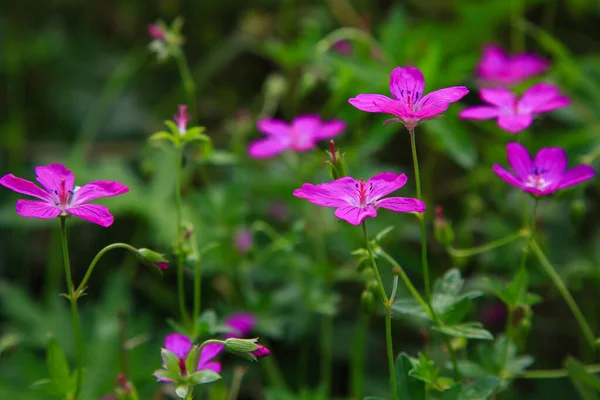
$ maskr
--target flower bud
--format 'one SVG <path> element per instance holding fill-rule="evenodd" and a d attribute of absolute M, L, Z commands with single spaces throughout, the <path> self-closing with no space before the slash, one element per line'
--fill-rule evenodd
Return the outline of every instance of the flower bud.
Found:
<path fill-rule="evenodd" d="M 264 354 L 264 350 L 259 350 L 260 348 L 257 343 L 256 345 L 257 339 L 250 339 L 230 338 L 225 341 L 225 349 L 231 353 L 245 359 L 249 361 L 257 361 L 257 356 L 255 352 L 262 357 L 263 357 L 269 354 Z"/>
<path fill-rule="evenodd" d="M 442 208 L 439 206 L 437 206 L 435 212 L 436 216 L 434 220 L 434 231 L 436 239 L 444 246 L 450 246 L 454 241 L 454 234 L 453 230 L 451 226 L 445 219 L 443 215 Z"/>
<path fill-rule="evenodd" d="M 330 150 L 327 152 L 330 158 L 327 162 L 329 169 L 330 175 L 333 180 L 341 178 L 347 176 L 347 170 L 344 159 L 344 155 L 340 153 L 335 148 L 335 144 L 333 140 L 330 140 Z"/>
<path fill-rule="evenodd" d="M 366 314 L 370 314 L 374 312 L 375 306 L 375 301 L 374 296 L 372 292 L 368 290 L 364 290 L 361 296 L 361 306 L 363 310 Z"/>
<path fill-rule="evenodd" d="M 270 353 L 271 353 L 269 349 L 262 345 L 257 343 L 258 349 L 252 352 L 252 356 L 253 355 L 257 358 L 262 358 L 270 355 Z"/>
<path fill-rule="evenodd" d="M 168 262 L 161 254 L 145 248 L 137 249 L 137 255 L 141 262 L 147 265 L 156 267 L 162 271 L 166 270 L 168 267 Z"/>

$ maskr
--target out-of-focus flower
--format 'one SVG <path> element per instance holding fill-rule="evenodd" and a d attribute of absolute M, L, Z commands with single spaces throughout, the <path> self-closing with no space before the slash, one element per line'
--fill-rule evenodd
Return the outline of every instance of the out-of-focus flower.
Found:
<path fill-rule="evenodd" d="M 426 208 L 426 204 L 419 199 L 398 197 L 382 198 L 382 197 L 399 189 L 406 184 L 407 178 L 405 174 L 398 174 L 386 172 L 377 175 L 366 181 L 356 180 L 350 177 L 341 178 L 328 183 L 324 183 L 316 185 L 305 183 L 301 188 L 294 191 L 294 196 L 306 199 L 310 202 L 317 205 L 336 208 L 335 216 L 357 226 L 367 217 L 374 218 L 377 214 L 377 208 L 384 208 L 398 212 L 423 212 Z"/>
<path fill-rule="evenodd" d="M 40 166 L 35 168 L 38 182 L 42 185 L 43 189 L 31 182 L 17 177 L 12 174 L 8 174 L 0 178 L 0 185 L 19 193 L 35 197 L 41 200 L 18 200 L 16 204 L 16 210 L 19 215 L 28 218 L 48 219 L 73 215 L 104 227 L 110 226 L 114 220 L 107 207 L 95 204 L 85 204 L 95 199 L 123 194 L 129 191 L 128 187 L 116 181 L 94 181 L 80 187 L 74 186 L 74 174 L 61 164 L 52 164 L 45 166 Z"/>
<path fill-rule="evenodd" d="M 509 86 L 517 84 L 529 78 L 543 73 L 549 68 L 550 64 L 548 61 L 534 54 L 528 53 L 517 53 L 513 55 L 509 55 L 500 47 L 493 45 L 489 45 L 484 48 L 482 57 L 476 68 L 476 76 L 486 84 L 502 86 Z"/>
<path fill-rule="evenodd" d="M 348 57 L 353 55 L 354 53 L 353 45 L 352 44 L 349 40 L 345 39 L 341 39 L 337 41 L 331 46 L 332 51 L 333 51 L 341 55 L 346 56 Z"/>
<path fill-rule="evenodd" d="M 149 140 L 156 141 L 168 140 L 176 147 L 182 146 L 189 142 L 198 141 L 210 143 L 210 138 L 204 134 L 205 128 L 200 126 L 188 127 L 190 118 L 187 105 L 178 105 L 178 112 L 174 116 L 172 121 L 169 120 L 165 121 L 165 125 L 169 128 L 169 131 L 160 131 L 153 134 Z"/>
<path fill-rule="evenodd" d="M 463 119 L 473 119 L 477 120 L 496 119 L 499 127 L 511 133 L 517 133 L 525 129 L 531 125 L 535 116 L 539 114 L 544 113 L 570 105 L 570 99 L 562 95 L 557 87 L 551 84 L 545 83 L 539 83 L 526 90 L 520 98 L 506 88 L 485 88 L 480 90 L 480 98 L 490 105 L 468 107 L 460 112 L 459 117 Z"/>
<path fill-rule="evenodd" d="M 394 99 L 378 94 L 361 94 L 348 100 L 350 104 L 363 111 L 391 114 L 396 117 L 386 121 L 385 124 L 398 122 L 403 124 L 410 131 L 423 122 L 440 117 L 443 112 L 447 110 L 450 103 L 458 101 L 469 92 L 465 86 L 457 86 L 438 90 L 423 96 L 425 81 L 420 69 L 410 66 L 408 67 L 397 67 L 391 73 L 389 89 Z"/>
<path fill-rule="evenodd" d="M 290 124 L 280 120 L 269 118 L 265 118 L 258 121 L 257 126 L 258 130 L 268 137 L 255 141 L 250 144 L 248 148 L 248 152 L 251 157 L 258 158 L 267 158 L 272 157 L 286 150 L 292 150 L 302 152 L 314 148 L 319 140 L 329 139 L 338 135 L 346 128 L 346 124 L 342 121 L 336 119 L 328 121 L 322 121 L 318 115 L 304 115 L 296 117 Z"/>
<path fill-rule="evenodd" d="M 289 208 L 285 202 L 281 201 L 275 201 L 270 204 L 268 210 L 268 215 L 273 219 L 279 222 L 283 222 L 287 220 L 289 216 Z"/>
<path fill-rule="evenodd" d="M 253 235 L 251 230 L 243 228 L 236 231 L 234 241 L 235 239 L 235 245 L 237 250 L 241 253 L 247 253 L 252 246 L 253 242 Z"/>
<path fill-rule="evenodd" d="M 187 105 L 178 105 L 178 112 L 173 118 L 176 124 L 180 134 L 183 135 L 186 133 L 187 129 L 187 125 L 190 119 L 189 115 L 187 111 Z"/>
<path fill-rule="evenodd" d="M 148 24 L 147 26 L 147 30 L 149 35 L 152 39 L 159 40 L 166 40 L 166 32 L 159 24 L 155 23 L 153 24 Z"/>
<path fill-rule="evenodd" d="M 518 143 L 512 142 L 507 145 L 507 151 L 508 161 L 516 175 L 513 174 L 497 164 L 493 165 L 493 171 L 501 178 L 510 184 L 537 196 L 549 195 L 561 189 L 573 186 L 579 183 L 590 179 L 595 176 L 596 172 L 590 165 L 579 165 L 567 171 L 567 158 L 565 150 L 561 148 L 542 148 L 536 155 L 533 161 L 525 147 Z"/>
<path fill-rule="evenodd" d="M 250 333 L 256 324 L 257 320 L 253 314 L 245 312 L 240 312 L 229 315 L 224 321 L 224 324 L 232 330 L 226 334 L 225 333 L 225 338 L 239 337 L 246 336 Z"/>

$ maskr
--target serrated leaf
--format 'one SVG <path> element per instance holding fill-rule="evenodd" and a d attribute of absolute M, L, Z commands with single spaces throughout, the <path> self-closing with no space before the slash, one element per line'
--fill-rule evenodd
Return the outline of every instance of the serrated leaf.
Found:
<path fill-rule="evenodd" d="M 189 381 L 192 385 L 211 383 L 222 378 L 218 373 L 208 369 L 204 369 L 206 370 L 201 370 L 196 372 L 190 376 Z"/>
<path fill-rule="evenodd" d="M 471 339 L 494 340 L 493 335 L 488 331 L 484 329 L 482 324 L 478 322 L 470 322 L 456 325 L 448 325 L 440 327 L 434 325 L 433 329 L 443 333 L 449 336 L 467 338 Z"/>
<path fill-rule="evenodd" d="M 51 380 L 58 390 L 66 396 L 72 389 L 71 385 L 65 384 L 69 381 L 70 373 L 69 366 L 65 356 L 56 338 L 52 337 L 48 342 L 46 358 L 49 375 Z"/>
<path fill-rule="evenodd" d="M 500 379 L 496 377 L 487 377 L 483 378 L 479 378 L 474 382 L 464 387 L 461 394 L 458 398 L 460 400 L 485 400 L 489 398 L 500 383 Z"/>
<path fill-rule="evenodd" d="M 423 309 L 421 305 L 415 300 L 411 298 L 406 298 L 404 299 L 397 299 L 392 306 L 392 310 L 396 313 L 406 315 L 410 315 L 419 318 L 427 319 L 431 319 L 427 313 Z"/>
<path fill-rule="evenodd" d="M 411 362 L 414 368 L 409 371 L 409 376 L 413 377 L 426 383 L 431 387 L 440 390 L 437 383 L 439 372 L 434 362 L 427 357 L 424 353 L 419 353 L 418 359 L 410 358 Z"/>
<path fill-rule="evenodd" d="M 425 384 L 416 378 L 409 375 L 409 372 L 413 369 L 413 365 L 409 358 L 405 353 L 401 353 L 396 360 L 396 366 L 397 388 L 399 398 L 409 400 L 425 400 Z"/>
<path fill-rule="evenodd" d="M 469 300 L 484 295 L 479 291 L 469 291 L 461 294 L 464 283 L 459 271 L 454 268 L 447 272 L 444 276 L 435 282 L 432 298 L 432 307 L 441 320 L 452 325 L 458 323 L 465 314 L 468 308 Z"/>

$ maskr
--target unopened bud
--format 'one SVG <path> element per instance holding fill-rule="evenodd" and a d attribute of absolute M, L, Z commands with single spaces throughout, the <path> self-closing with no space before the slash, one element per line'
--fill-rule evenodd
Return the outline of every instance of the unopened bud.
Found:
<path fill-rule="evenodd" d="M 267 357 L 271 353 L 267 348 L 260 344 L 256 343 L 258 339 L 250 339 L 230 338 L 225 341 L 225 346 L 226 350 L 238 356 L 251 361 L 257 361 L 257 358 Z"/>
<path fill-rule="evenodd" d="M 375 293 L 376 292 L 379 290 L 379 283 L 377 280 L 373 279 L 374 280 L 369 281 L 367 285 L 367 289 L 370 291 Z"/>
<path fill-rule="evenodd" d="M 435 212 L 436 216 L 434 220 L 434 231 L 436 239 L 444 246 L 450 246 L 454 241 L 454 233 L 452 228 L 450 224 L 446 220 L 443 215 L 441 206 L 437 206 Z"/>
<path fill-rule="evenodd" d="M 257 343 L 258 349 L 252 352 L 252 356 L 253 355 L 257 358 L 262 358 L 270 355 L 270 353 L 271 353 L 269 349 L 262 345 Z"/>
<path fill-rule="evenodd" d="M 369 290 L 364 290 L 361 296 L 361 307 L 366 314 L 370 314 L 374 312 L 375 306 L 375 301 L 373 293 Z"/>
<path fill-rule="evenodd" d="M 345 163 L 343 154 L 336 150 L 334 141 L 330 139 L 330 150 L 327 152 L 330 158 L 327 162 L 329 169 L 330 175 L 333 180 L 338 179 L 347 176 L 347 169 Z"/>
<path fill-rule="evenodd" d="M 162 254 L 153 251 L 145 248 L 137 249 L 137 255 L 141 262 L 147 265 L 156 267 L 164 272 L 168 267 L 168 260 L 165 259 Z"/>

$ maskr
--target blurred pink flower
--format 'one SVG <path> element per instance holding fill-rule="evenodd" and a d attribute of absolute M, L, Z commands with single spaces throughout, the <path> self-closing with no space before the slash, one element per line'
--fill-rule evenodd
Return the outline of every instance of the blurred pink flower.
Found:
<path fill-rule="evenodd" d="M 499 127 L 511 133 L 517 133 L 525 129 L 531 125 L 535 116 L 539 114 L 544 113 L 570 105 L 570 99 L 560 93 L 559 89 L 554 85 L 546 83 L 539 83 L 526 90 L 520 98 L 506 88 L 484 88 L 479 91 L 480 96 L 484 101 L 491 105 L 467 107 L 460 112 L 459 117 L 463 119 L 473 119 L 477 120 L 496 119 Z"/>
<path fill-rule="evenodd" d="M 360 94 L 353 98 L 349 99 L 349 103 L 363 111 L 391 114 L 396 117 L 386 121 L 385 124 L 397 122 L 404 124 L 407 129 L 411 130 L 423 122 L 440 117 L 443 112 L 448 108 L 450 103 L 458 101 L 469 92 L 465 86 L 457 86 L 438 90 L 423 96 L 425 81 L 420 69 L 410 66 L 405 68 L 397 67 L 392 71 L 389 86 L 393 99 L 379 94 Z"/>
<path fill-rule="evenodd" d="M 377 214 L 377 208 L 385 208 L 397 212 L 423 212 L 426 208 L 426 204 L 419 199 L 398 197 L 382 198 L 382 197 L 399 189 L 406 184 L 407 178 L 405 174 L 397 174 L 386 171 L 371 178 L 365 182 L 348 177 L 341 178 L 328 183 L 314 185 L 307 183 L 302 185 L 301 189 L 296 189 L 293 194 L 297 197 L 306 199 L 310 202 L 317 205 L 336 208 L 335 216 L 357 226 L 367 217 L 374 218 Z"/>
<path fill-rule="evenodd" d="M 252 231 L 246 228 L 243 228 L 236 231 L 235 236 L 235 245 L 237 250 L 241 253 L 247 253 L 252 246 L 253 242 L 253 236 Z"/>
<path fill-rule="evenodd" d="M 550 64 L 548 61 L 534 54 L 526 53 L 518 53 L 511 56 L 506 53 L 502 48 L 494 45 L 489 45 L 484 48 L 482 57 L 476 68 L 476 74 L 484 83 L 501 86 L 509 86 L 517 84 L 529 78 L 543 73 L 549 68 Z"/>
<path fill-rule="evenodd" d="M 239 337 L 240 338 L 248 335 L 256 324 L 256 318 L 253 314 L 245 312 L 240 312 L 232 314 L 224 320 L 225 325 L 232 329 L 231 331 L 224 335 L 226 339 L 227 338 Z"/>
<path fill-rule="evenodd" d="M 249 145 L 248 150 L 251 157 L 258 158 L 267 158 L 272 157 L 286 150 L 306 151 L 316 147 L 317 141 L 322 140 L 329 139 L 338 135 L 346 128 L 346 124 L 340 120 L 322 121 L 318 115 L 304 115 L 296 117 L 290 124 L 280 120 L 269 118 L 265 118 L 258 121 L 257 126 L 258 130 L 268 137 L 254 141 Z"/>
<path fill-rule="evenodd" d="M 340 39 L 333 44 L 331 48 L 333 51 L 341 55 L 346 56 L 348 57 L 353 55 L 354 53 L 353 45 L 352 44 L 349 40 L 345 39 Z"/>
<path fill-rule="evenodd" d="M 549 195 L 561 189 L 573 186 L 579 183 L 590 179 L 595 176 L 596 172 L 590 165 L 580 165 L 566 171 L 567 159 L 565 150 L 557 147 L 549 148 L 542 148 L 536 155 L 533 161 L 525 147 L 518 143 L 513 142 L 506 145 L 508 161 L 516 175 L 513 174 L 496 163 L 493 167 L 493 171 L 501 178 L 510 184 L 537 196 Z"/>
<path fill-rule="evenodd" d="M 187 105 L 178 105 L 178 112 L 173 118 L 177 125 L 180 134 L 183 135 L 185 134 L 187 129 L 187 125 L 190 119 L 189 115 L 187 111 Z"/>
<path fill-rule="evenodd" d="M 148 24 L 147 26 L 147 30 L 149 35 L 152 39 L 159 40 L 164 40 L 166 39 L 166 35 L 163 29 L 157 24 Z"/>
<path fill-rule="evenodd" d="M 38 182 L 42 184 L 43 190 L 32 182 L 17 177 L 12 174 L 8 174 L 0 178 L 0 185 L 19 193 L 35 197 L 41 200 L 18 200 L 16 204 L 16 210 L 19 215 L 28 218 L 49 219 L 61 216 L 73 215 L 104 227 L 110 226 L 114 220 L 107 207 L 101 205 L 84 203 L 100 198 L 115 196 L 128 192 L 129 188 L 121 183 L 113 181 L 93 181 L 81 187 L 74 186 L 74 174 L 61 164 L 52 164 L 45 166 L 40 166 L 35 168 Z"/>

